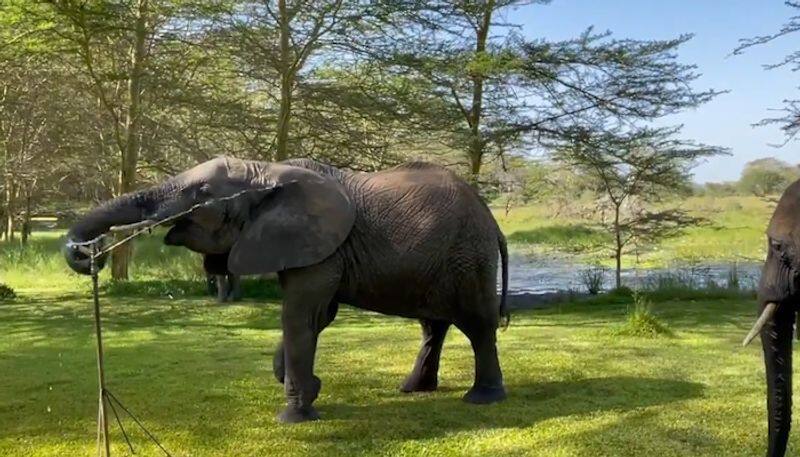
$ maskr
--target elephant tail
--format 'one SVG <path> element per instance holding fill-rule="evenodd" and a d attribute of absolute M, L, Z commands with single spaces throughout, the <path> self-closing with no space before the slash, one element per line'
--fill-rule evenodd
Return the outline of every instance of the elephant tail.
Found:
<path fill-rule="evenodd" d="M 508 279 L 508 255 L 506 239 L 502 233 L 498 231 L 498 241 L 501 260 L 501 291 L 499 311 L 500 321 L 500 325 L 503 330 L 507 329 L 510 323 L 510 313 L 507 305 Z"/>

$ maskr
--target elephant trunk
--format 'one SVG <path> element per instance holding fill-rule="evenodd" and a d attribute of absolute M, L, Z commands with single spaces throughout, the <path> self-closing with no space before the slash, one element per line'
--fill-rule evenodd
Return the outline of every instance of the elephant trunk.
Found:
<path fill-rule="evenodd" d="M 103 204 L 92 210 L 76 222 L 67 233 L 67 245 L 64 250 L 65 259 L 70 267 L 75 271 L 82 274 L 90 274 L 90 263 L 86 254 L 70 245 L 73 243 L 91 240 L 107 232 L 114 226 L 137 223 L 152 217 L 175 190 L 175 186 L 169 182 L 139 191 L 123 195 Z M 105 257 L 98 260 L 98 264 L 102 267 L 105 261 Z"/>
<path fill-rule="evenodd" d="M 768 419 L 768 457 L 782 457 L 786 451 L 791 423 L 792 395 L 792 344 L 793 328 L 796 316 L 793 307 L 787 306 L 779 306 L 766 323 L 761 335 L 766 371 Z"/>

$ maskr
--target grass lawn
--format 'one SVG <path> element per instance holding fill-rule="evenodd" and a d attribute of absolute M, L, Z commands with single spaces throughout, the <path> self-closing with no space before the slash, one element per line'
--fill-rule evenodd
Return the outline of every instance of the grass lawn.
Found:
<path fill-rule="evenodd" d="M 472 354 L 465 336 L 451 331 L 444 348 L 439 392 L 408 396 L 396 389 L 411 367 L 418 347 L 419 329 L 415 322 L 346 308 L 320 339 L 316 370 L 324 385 L 316 404 L 324 421 L 290 426 L 278 425 L 273 418 L 283 404 L 283 390 L 270 373 L 272 352 L 280 334 L 277 301 L 269 287 L 259 286 L 260 299 L 222 306 L 199 294 L 203 284 L 197 276 L 199 261 L 160 247 L 153 238 L 139 247 L 134 286 L 104 288 L 108 385 L 151 429 L 175 456 L 359 455 L 715 456 L 763 454 L 766 437 L 763 371 L 758 343 L 744 350 L 739 346 L 755 312 L 752 300 L 716 298 L 657 301 L 653 309 L 675 336 L 652 339 L 613 336 L 610 330 L 623 321 L 628 302 L 610 300 L 562 305 L 548 310 L 515 313 L 510 328 L 499 335 L 499 349 L 509 395 L 507 402 L 489 406 L 466 405 L 459 400 L 472 381 Z M 7 247 L 0 249 L 2 280 L 16 289 L 21 297 L 0 307 L 0 456 L 58 456 L 91 455 L 95 452 L 96 376 L 88 280 L 67 273 L 54 250 L 58 241 L 52 237 L 35 237 L 36 243 L 24 252 Z M 161 455 L 128 421 L 138 455 Z M 121 434 L 113 427 L 114 455 L 128 455 Z M 791 440 L 792 449 L 800 449 L 800 435 Z M 152 280 L 147 273 L 173 276 Z"/>
<path fill-rule="evenodd" d="M 688 229 L 680 236 L 663 242 L 641 256 L 639 267 L 665 267 L 674 263 L 750 261 L 759 261 L 764 258 L 766 245 L 765 229 L 774 208 L 771 204 L 760 198 L 735 196 L 731 197 L 691 197 L 674 204 L 693 215 L 707 218 L 708 224 Z M 603 242 L 610 247 L 610 235 L 600 231 L 588 220 L 564 217 L 552 218 L 553 211 L 545 205 L 533 205 L 512 209 L 507 218 L 502 209 L 495 209 L 495 215 L 513 247 L 520 249 L 545 249 L 561 251 L 584 253 L 587 246 L 594 246 Z M 607 248 L 604 252 L 594 254 L 600 261 L 610 264 L 609 252 Z M 634 256 L 626 256 L 624 266 L 633 266 Z"/>

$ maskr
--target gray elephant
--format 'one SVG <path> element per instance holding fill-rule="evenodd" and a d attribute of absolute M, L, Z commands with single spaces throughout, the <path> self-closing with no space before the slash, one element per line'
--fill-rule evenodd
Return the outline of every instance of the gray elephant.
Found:
<path fill-rule="evenodd" d="M 177 221 L 172 230 L 181 230 L 181 244 L 195 251 L 213 255 L 228 255 L 227 270 L 240 276 L 276 272 L 284 295 L 281 315 L 283 342 L 275 356 L 275 375 L 284 385 L 288 406 L 277 416 L 281 422 L 297 422 L 319 418 L 312 404 L 320 392 L 321 382 L 313 373 L 318 334 L 334 319 L 339 302 L 387 314 L 419 319 L 422 325 L 422 346 L 413 369 L 401 388 L 404 393 L 437 389 L 439 359 L 445 335 L 452 324 L 462 331 L 471 342 L 475 360 L 474 384 L 464 396 L 464 401 L 480 404 L 502 401 L 506 395 L 496 348 L 496 332 L 500 319 L 506 319 L 507 261 L 506 242 L 488 208 L 471 186 L 443 167 L 424 163 L 410 163 L 377 173 L 352 173 L 304 159 L 273 163 L 218 158 L 199 165 L 156 186 L 111 200 L 85 215 L 68 231 L 65 255 L 68 264 L 78 273 L 89 274 L 89 260 L 73 243 L 93 239 L 116 225 L 161 220 L 206 203 Z M 502 261 L 502 291 L 499 300 L 496 287 L 498 252 Z"/>
<path fill-rule="evenodd" d="M 768 246 L 767 257 L 763 266 L 758 290 L 759 316 L 753 328 L 745 339 L 745 346 L 760 333 L 766 371 L 768 422 L 768 442 L 767 457 L 778 457 L 785 456 L 791 423 L 792 389 L 792 339 L 800 295 L 800 181 L 796 181 L 786 190 L 779 201 L 767 229 Z"/>
<path fill-rule="evenodd" d="M 215 296 L 219 303 L 231 302 L 240 300 L 242 296 L 241 287 L 241 282 L 239 276 L 229 272 L 227 268 L 228 254 L 207 254 L 203 256 L 203 266 L 206 274 L 207 288 L 209 295 Z M 183 243 L 176 240 L 174 238 L 166 237 L 165 244 L 179 246 Z M 172 234 L 176 230 L 171 230 L 168 234 Z"/>

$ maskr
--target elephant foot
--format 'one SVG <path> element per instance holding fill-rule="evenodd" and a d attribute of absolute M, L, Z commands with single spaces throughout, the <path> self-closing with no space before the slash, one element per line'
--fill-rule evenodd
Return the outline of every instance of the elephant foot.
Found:
<path fill-rule="evenodd" d="M 278 422 L 286 424 L 296 423 L 319 420 L 320 418 L 319 414 L 313 406 L 300 407 L 292 406 L 288 406 L 285 410 L 278 414 L 276 418 Z"/>
<path fill-rule="evenodd" d="M 477 404 L 489 404 L 503 401 L 506 397 L 506 392 L 503 386 L 495 387 L 474 386 L 464 395 L 463 400 L 468 403 Z"/>
<path fill-rule="evenodd" d="M 421 392 L 429 392 L 436 391 L 438 386 L 438 379 L 435 378 L 431 379 L 430 378 L 426 379 L 412 374 L 407 378 L 400 387 L 400 391 L 404 393 Z"/>

